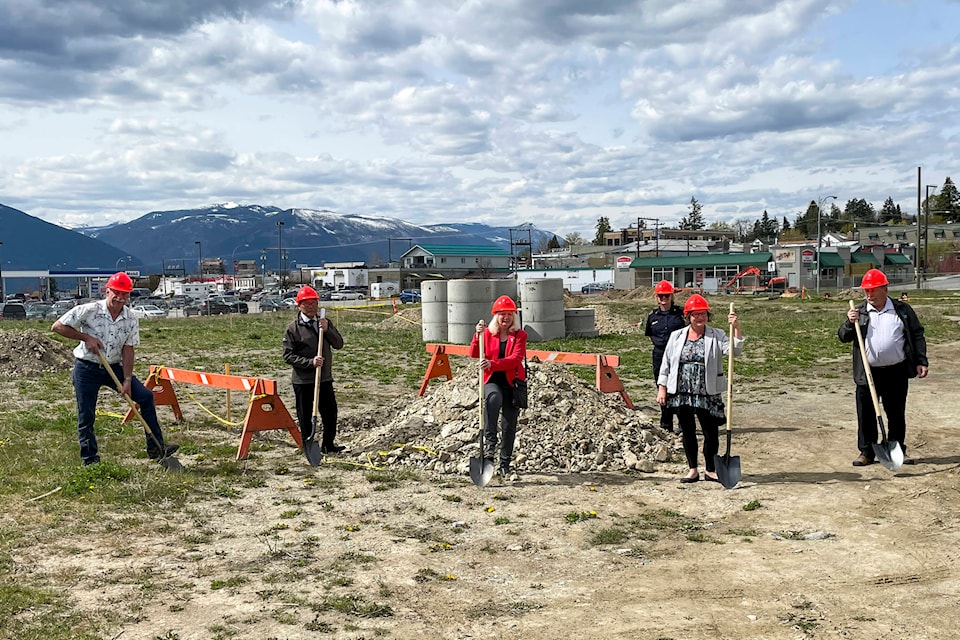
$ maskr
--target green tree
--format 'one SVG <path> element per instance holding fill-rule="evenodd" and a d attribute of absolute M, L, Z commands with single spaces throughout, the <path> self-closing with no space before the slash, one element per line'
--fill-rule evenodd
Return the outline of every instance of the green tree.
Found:
<path fill-rule="evenodd" d="M 597 219 L 596 234 L 593 243 L 596 246 L 605 246 L 604 234 L 613 231 L 608 218 L 603 216 Z"/>
<path fill-rule="evenodd" d="M 878 222 L 881 224 L 902 224 L 902 214 L 899 206 L 894 203 L 892 197 L 888 197 L 885 201 L 879 213 L 879 217 Z"/>
<path fill-rule="evenodd" d="M 780 232 L 783 233 L 791 230 L 791 226 L 789 221 L 787 217 L 785 215 L 782 220 Z"/>
<path fill-rule="evenodd" d="M 559 240 L 556 235 L 553 235 L 547 245 L 547 249 L 552 250 L 559 249 L 561 245 Z"/>
<path fill-rule="evenodd" d="M 700 230 L 705 228 L 706 224 L 702 212 L 702 206 L 695 197 L 691 197 L 690 206 L 690 213 L 682 218 L 679 224 L 679 229 L 684 230 Z"/>
<path fill-rule="evenodd" d="M 766 242 L 770 243 L 777 235 L 779 231 L 779 226 L 777 221 L 771 218 L 766 210 L 764 210 L 759 221 L 759 237 Z"/>
<path fill-rule="evenodd" d="M 950 177 L 947 177 L 939 194 L 931 198 L 931 211 L 935 210 L 944 212 L 940 214 L 945 221 L 954 222 L 960 220 L 960 193 Z"/>
<path fill-rule="evenodd" d="M 723 221 L 716 221 L 711 223 L 707 228 L 711 230 L 722 231 L 729 232 L 734 230 L 732 226 L 728 223 Z"/>
<path fill-rule="evenodd" d="M 877 214 L 872 204 L 861 198 L 848 200 L 843 211 L 843 216 L 845 219 L 858 221 L 864 223 L 871 224 L 877 222 Z"/>

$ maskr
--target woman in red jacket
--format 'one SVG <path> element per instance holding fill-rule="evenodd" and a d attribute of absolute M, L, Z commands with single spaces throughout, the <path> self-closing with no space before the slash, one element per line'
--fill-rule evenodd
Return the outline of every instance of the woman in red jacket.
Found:
<path fill-rule="evenodd" d="M 484 382 L 484 459 L 494 461 L 498 442 L 497 423 L 499 418 L 502 435 L 499 457 L 498 475 L 503 479 L 517 480 L 517 476 L 510 468 L 516 433 L 518 410 L 513 404 L 513 383 L 515 378 L 526 379 L 524 364 L 528 334 L 521 328 L 515 302 L 508 296 L 501 296 L 494 303 L 492 309 L 493 316 L 488 328 L 482 320 L 478 322 L 470 347 L 470 357 L 480 357 L 479 340 L 484 339 L 484 356 L 480 363 Z"/>

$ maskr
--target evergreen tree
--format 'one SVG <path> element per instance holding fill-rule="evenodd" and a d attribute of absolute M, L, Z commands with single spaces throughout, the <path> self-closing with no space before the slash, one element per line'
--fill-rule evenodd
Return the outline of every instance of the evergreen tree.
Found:
<path fill-rule="evenodd" d="M 879 214 L 878 222 L 881 224 L 897 223 L 895 222 L 900 219 L 900 214 L 898 206 L 894 204 L 892 197 L 888 197 L 884 202 Z"/>
<path fill-rule="evenodd" d="M 700 230 L 706 227 L 702 212 L 702 205 L 697 201 L 695 197 L 691 197 L 690 205 L 690 213 L 682 218 L 679 224 L 679 229 L 684 230 Z"/>
<path fill-rule="evenodd" d="M 861 198 L 862 199 L 852 199 L 846 202 L 843 214 L 845 219 L 857 221 L 863 224 L 871 224 L 877 222 L 877 217 L 876 212 L 872 204 Z"/>
<path fill-rule="evenodd" d="M 939 193 L 936 197 L 931 199 L 931 211 L 934 210 L 933 204 L 936 203 L 936 210 L 944 212 L 940 214 L 946 222 L 955 222 L 960 220 L 960 193 L 950 177 L 947 177 Z"/>
<path fill-rule="evenodd" d="M 596 234 L 593 243 L 596 246 L 605 246 L 604 234 L 610 232 L 612 229 L 608 217 L 603 216 L 597 219 Z"/>
<path fill-rule="evenodd" d="M 791 230 L 791 228 L 792 228 L 788 219 L 785 215 L 782 220 L 781 229 L 781 233 L 783 233 Z"/>
<path fill-rule="evenodd" d="M 560 249 L 560 244 L 559 240 L 556 235 L 553 235 L 549 241 L 547 245 L 548 250 Z"/>

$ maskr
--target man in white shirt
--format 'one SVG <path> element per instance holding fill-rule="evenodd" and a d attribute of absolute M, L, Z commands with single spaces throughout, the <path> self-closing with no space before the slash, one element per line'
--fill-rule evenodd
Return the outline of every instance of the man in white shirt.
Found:
<path fill-rule="evenodd" d="M 140 412 L 155 437 L 145 434 L 147 454 L 151 459 L 165 458 L 180 449 L 176 444 L 165 445 L 162 432 L 158 422 L 153 393 L 133 375 L 134 361 L 134 348 L 139 345 L 139 321 L 126 306 L 134 285 L 126 273 L 119 272 L 107 279 L 105 299 L 73 307 L 53 324 L 52 331 L 79 342 L 73 352 L 76 360 L 72 375 L 78 410 L 78 438 L 82 462 L 84 466 L 100 462 L 99 451 L 94 430 L 97 400 L 100 388 L 104 386 L 116 387 L 108 371 L 103 368 L 98 353 L 102 353 L 122 384 L 121 392 L 139 404 Z"/>
<path fill-rule="evenodd" d="M 906 429 L 905 413 L 909 378 L 925 378 L 928 373 L 924 329 L 911 306 L 905 302 L 888 298 L 888 280 L 883 272 L 872 268 L 863 277 L 861 284 L 866 300 L 854 309 L 849 310 L 845 320 L 838 330 L 840 342 L 853 342 L 857 339 L 855 323 L 859 323 L 877 394 L 881 400 L 887 417 L 888 440 L 899 442 L 904 454 L 904 464 L 915 464 L 914 460 L 906 457 L 905 433 Z M 853 346 L 853 374 L 856 385 L 856 400 L 858 419 L 858 447 L 861 453 L 853 462 L 853 466 L 867 466 L 874 462 L 873 444 L 878 440 L 877 419 L 859 347 Z"/>

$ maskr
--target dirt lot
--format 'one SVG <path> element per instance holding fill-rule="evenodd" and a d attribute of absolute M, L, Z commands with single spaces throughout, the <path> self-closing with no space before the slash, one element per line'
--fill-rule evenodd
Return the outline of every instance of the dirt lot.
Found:
<path fill-rule="evenodd" d="M 954 385 L 960 370 L 960 342 L 930 348 L 930 378 L 912 383 L 908 411 L 908 446 L 920 464 L 892 473 L 877 465 L 857 470 L 850 465 L 857 452 L 850 363 L 837 363 L 838 378 L 822 389 L 809 380 L 771 380 L 761 389 L 738 389 L 734 412 L 733 454 L 741 456 L 744 478 L 733 491 L 712 483 L 678 484 L 685 465 L 665 462 L 653 473 L 524 475 L 518 484 L 477 489 L 466 477 L 421 475 L 393 481 L 331 464 L 311 469 L 289 445 L 255 455 L 246 465 L 277 469 L 265 482 L 141 525 L 107 539 L 99 526 L 67 539 L 52 539 L 15 560 L 21 568 L 65 588 L 80 609 L 121 611 L 123 624 L 103 631 L 103 638 L 490 638 L 538 640 L 574 637 L 596 639 L 948 638 L 960 624 L 960 500 L 954 428 L 960 407 Z M 43 517 L 35 505 L 16 505 L 21 516 Z"/>

